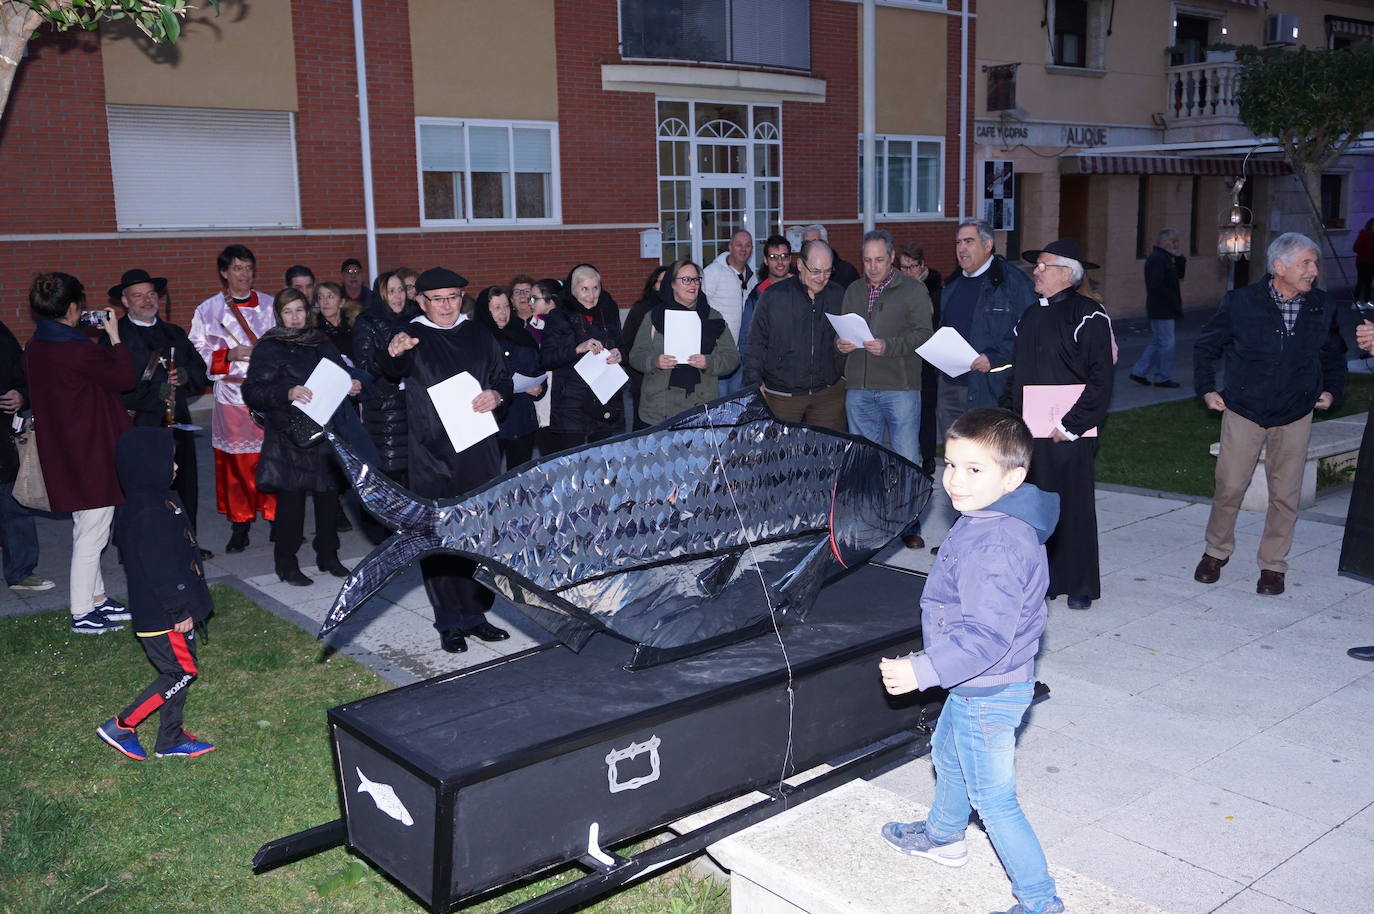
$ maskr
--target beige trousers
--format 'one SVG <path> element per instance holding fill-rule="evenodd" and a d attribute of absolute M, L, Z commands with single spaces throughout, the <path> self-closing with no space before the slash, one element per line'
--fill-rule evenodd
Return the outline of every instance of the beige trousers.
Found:
<path fill-rule="evenodd" d="M 1220 449 L 1215 472 L 1215 492 L 1206 531 L 1206 554 L 1219 559 L 1229 558 L 1235 547 L 1235 521 L 1263 445 L 1269 495 L 1268 508 L 1258 551 L 1258 565 L 1263 570 L 1287 572 L 1286 557 L 1291 547 L 1297 515 L 1312 420 L 1311 412 L 1288 425 L 1264 428 L 1228 410 L 1223 414 Z"/>
<path fill-rule="evenodd" d="M 70 568 L 70 611 L 73 619 L 91 611 L 97 597 L 104 600 L 106 593 L 100 566 L 101 554 L 110 541 L 115 507 L 109 507 L 73 511 L 73 544 Z"/>

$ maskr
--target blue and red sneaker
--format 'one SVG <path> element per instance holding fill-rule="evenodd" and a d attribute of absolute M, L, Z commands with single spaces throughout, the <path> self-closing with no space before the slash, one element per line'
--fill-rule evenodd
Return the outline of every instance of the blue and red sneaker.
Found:
<path fill-rule="evenodd" d="M 130 759 L 141 761 L 146 760 L 147 753 L 138 741 L 135 729 L 122 726 L 116 718 L 112 717 L 97 728 L 97 734 L 106 743 Z"/>
<path fill-rule="evenodd" d="M 200 756 L 213 751 L 216 747 L 212 744 L 194 739 L 188 739 L 187 741 L 177 746 L 154 753 L 157 758 L 191 758 Z"/>

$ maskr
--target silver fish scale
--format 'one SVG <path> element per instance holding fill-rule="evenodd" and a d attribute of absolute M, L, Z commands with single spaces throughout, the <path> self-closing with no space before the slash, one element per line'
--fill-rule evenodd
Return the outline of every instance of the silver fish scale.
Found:
<path fill-rule="evenodd" d="M 853 445 L 849 439 L 773 422 L 756 422 L 734 427 L 669 429 L 590 448 L 544 462 L 453 505 L 441 508 L 436 532 L 454 549 L 471 554 L 500 556 L 513 572 L 550 591 L 602 576 L 683 556 L 726 552 L 746 545 L 827 527 L 832 481 L 843 456 Z M 726 459 L 723 473 L 718 452 Z"/>

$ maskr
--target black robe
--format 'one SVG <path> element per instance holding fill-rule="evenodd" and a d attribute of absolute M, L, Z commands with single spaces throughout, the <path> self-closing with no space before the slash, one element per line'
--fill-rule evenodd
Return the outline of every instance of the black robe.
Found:
<path fill-rule="evenodd" d="M 1111 397 L 1113 378 L 1112 335 L 1109 318 L 1100 304 L 1070 288 L 1026 309 L 1017 326 L 1013 358 L 1001 404 L 1021 414 L 1025 385 L 1085 384 L 1085 389 L 1073 408 L 1064 414 L 1062 424 L 1069 433 L 1080 435 L 1103 424 Z M 1036 438 L 1027 481 L 1060 496 L 1060 518 L 1055 531 L 1046 544 L 1050 569 L 1049 597 L 1072 595 L 1100 598 L 1099 552 L 1095 508 L 1094 461 L 1097 448 L 1097 437 L 1083 437 L 1071 442 L 1058 442 L 1050 438 Z"/>
<path fill-rule="evenodd" d="M 173 416 L 176 424 L 191 425 L 188 397 L 200 394 L 210 386 L 206 364 L 181 327 L 159 318 L 150 328 L 136 324 L 126 315 L 118 321 L 120 338 L 130 353 L 137 382 L 134 388 L 121 394 L 121 399 L 135 426 L 162 427 L 165 416 L 165 387 L 169 371 L 165 365 L 153 364 L 151 372 L 146 371 L 154 354 L 165 358 L 170 350 L 175 350 L 175 362 L 181 382 L 176 391 Z M 194 532 L 198 511 L 198 473 L 194 431 L 174 430 L 176 472 L 172 487 L 180 496 Z M 101 336 L 102 344 L 109 345 L 108 337 Z"/>
<path fill-rule="evenodd" d="M 495 390 L 507 404 L 513 396 L 513 384 L 499 343 L 487 328 L 472 320 L 464 320 L 449 329 L 439 329 L 417 320 L 403 326 L 402 331 L 419 340 L 418 345 L 394 358 L 382 347 L 377 356 L 378 365 L 386 376 L 396 381 L 405 380 L 409 488 L 419 495 L 434 498 L 459 497 L 500 474 L 501 454 L 496 434 L 458 453 L 454 450 L 429 394 L 427 388 L 466 370 L 486 390 Z M 436 629 L 442 632 L 477 627 L 494 600 L 494 594 L 472 581 L 475 563 L 457 556 L 439 554 L 421 558 L 421 571 L 434 612 Z M 496 417 L 499 422 L 505 410 L 498 408 Z"/>
<path fill-rule="evenodd" d="M 1374 423 L 1367 423 L 1360 448 L 1338 567 L 1339 573 L 1374 583 Z M 1369 408 L 1374 414 L 1374 400 Z"/>

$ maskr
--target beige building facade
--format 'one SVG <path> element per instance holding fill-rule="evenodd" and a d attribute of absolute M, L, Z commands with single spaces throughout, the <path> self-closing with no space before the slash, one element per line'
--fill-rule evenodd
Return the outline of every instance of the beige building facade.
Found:
<path fill-rule="evenodd" d="M 1234 99 L 1240 67 L 1230 46 L 1325 48 L 1374 39 L 1374 0 L 1044 0 L 983 0 L 978 6 L 974 104 L 974 204 L 997 221 L 998 249 L 1014 253 L 1062 236 L 1076 236 L 1090 259 L 1103 265 L 1093 276 L 1113 316 L 1126 317 L 1144 314 L 1143 261 L 1161 228 L 1177 228 L 1190 261 L 1183 289 L 1185 308 L 1212 307 L 1230 285 L 1254 281 L 1264 274 L 1263 247 L 1284 230 L 1312 231 L 1302 189 L 1275 146 L 1263 146 L 1239 120 Z M 1374 141 L 1345 157 L 1324 176 L 1320 206 L 1326 231 L 1323 285 L 1340 293 L 1354 284 L 1352 241 L 1374 211 Z M 1219 226 L 1232 203 L 1232 186 L 1244 175 L 1241 202 L 1253 211 L 1252 253 L 1235 266 L 1216 255 Z"/>

